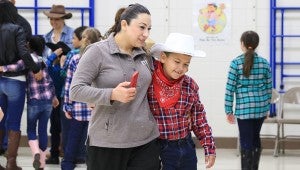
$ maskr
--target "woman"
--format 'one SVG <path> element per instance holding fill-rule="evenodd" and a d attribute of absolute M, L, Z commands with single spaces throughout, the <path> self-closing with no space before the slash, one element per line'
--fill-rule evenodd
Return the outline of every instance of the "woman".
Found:
<path fill-rule="evenodd" d="M 17 9 L 12 3 L 7 0 L 0 0 L 0 41 L 0 64 L 0 107 L 2 108 L 5 115 L 5 119 L 0 122 L 0 141 L 2 141 L 4 134 L 4 129 L 8 130 L 7 166 L 6 164 L 6 169 L 23 169 L 16 165 L 16 159 L 21 135 L 20 126 L 21 119 L 24 107 L 25 99 L 26 80 L 25 76 L 28 72 L 25 70 L 14 72 L 10 72 L 4 69 L 1 66 L 12 64 L 16 62 L 21 59 L 24 61 L 26 67 L 30 69 L 34 73 L 34 77 L 39 81 L 42 77 L 42 73 L 39 66 L 33 61 L 28 50 L 26 46 L 26 41 L 25 34 L 20 26 L 14 24 L 16 20 L 17 16 Z M 0 170 L 4 168 L 0 166 Z"/>
<path fill-rule="evenodd" d="M 241 43 L 241 48 L 244 53 L 233 60 L 230 65 L 226 87 L 225 100 L 225 110 L 228 122 L 232 124 L 235 123 L 235 119 L 236 117 L 239 129 L 241 152 L 241 162 L 242 170 L 257 170 L 261 153 L 261 148 L 260 131 L 264 120 L 269 110 L 272 91 L 272 87 L 271 72 L 269 64 L 267 60 L 257 54 L 255 51 L 259 43 L 259 37 L 257 33 L 253 31 L 247 31 L 242 34 L 240 41 Z M 233 106 L 234 94 L 236 99 L 235 110 L 235 114 L 232 108 Z"/>
<path fill-rule="evenodd" d="M 113 32 L 107 39 L 88 46 L 79 63 L 71 84 L 70 96 L 71 100 L 96 104 L 89 124 L 87 146 L 87 168 L 90 170 L 125 170 L 133 169 L 154 170 L 159 168 L 159 146 L 156 139 L 159 135 L 158 129 L 155 121 L 150 111 L 147 98 L 147 91 L 148 87 L 151 82 L 151 72 L 148 65 L 146 53 L 142 49 L 146 39 L 148 38 L 151 27 L 151 18 L 150 13 L 147 8 L 139 4 L 134 4 L 127 7 L 116 24 L 116 28 Z M 137 87 L 129 87 L 130 83 L 129 81 L 131 76 L 135 71 L 139 71 L 139 78 L 137 82 Z"/>
<path fill-rule="evenodd" d="M 63 52 L 61 48 L 54 51 L 49 50 L 51 49 L 46 48 L 46 56 L 48 56 L 47 60 L 49 65 L 49 73 L 54 82 L 55 87 L 56 91 L 56 95 L 59 100 L 59 107 L 53 108 L 50 119 L 51 147 L 50 154 L 51 154 L 50 158 L 45 162 L 48 164 L 59 164 L 59 148 L 61 141 L 60 137 L 62 132 L 62 141 L 63 149 L 66 142 L 66 137 L 64 131 L 67 131 L 68 125 L 68 121 L 65 121 L 64 114 L 62 110 L 63 96 L 62 91 L 64 87 L 65 81 L 65 76 L 61 75 L 60 73 L 62 70 L 60 66 L 60 60 L 65 57 L 59 57 Z M 46 43 L 50 42 L 55 44 L 61 41 L 68 45 L 71 49 L 73 47 L 72 45 L 73 29 L 65 24 L 65 19 L 69 19 L 72 17 L 72 13 L 66 13 L 64 5 L 52 5 L 52 8 L 48 11 L 42 12 L 49 18 L 52 29 L 44 36 Z"/>

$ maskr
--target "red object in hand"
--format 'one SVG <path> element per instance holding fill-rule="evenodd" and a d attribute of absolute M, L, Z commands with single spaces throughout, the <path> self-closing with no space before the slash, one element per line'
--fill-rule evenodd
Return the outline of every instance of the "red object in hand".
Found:
<path fill-rule="evenodd" d="M 139 74 L 138 70 L 137 72 L 136 70 L 131 77 L 130 83 L 130 87 L 136 87 Z"/>

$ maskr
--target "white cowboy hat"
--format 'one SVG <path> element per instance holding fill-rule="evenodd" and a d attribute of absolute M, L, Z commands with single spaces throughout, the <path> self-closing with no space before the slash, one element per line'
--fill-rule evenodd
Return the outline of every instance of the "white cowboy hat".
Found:
<path fill-rule="evenodd" d="M 189 55 L 193 57 L 205 57 L 206 55 L 207 54 L 203 51 L 199 50 L 195 50 L 194 44 L 194 40 L 192 36 L 184 34 L 178 33 L 170 33 L 166 40 L 164 44 L 160 43 L 154 44 L 151 49 L 150 51 L 151 53 L 155 58 L 159 59 L 160 57 L 161 52 L 168 52 L 184 54 Z"/>

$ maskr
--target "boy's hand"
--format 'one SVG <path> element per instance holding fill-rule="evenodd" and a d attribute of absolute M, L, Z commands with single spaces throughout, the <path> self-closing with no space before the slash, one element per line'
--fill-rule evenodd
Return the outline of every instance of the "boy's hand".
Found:
<path fill-rule="evenodd" d="M 208 155 L 210 156 L 205 156 L 205 160 L 206 168 L 210 168 L 214 165 L 216 156 L 214 155 Z"/>

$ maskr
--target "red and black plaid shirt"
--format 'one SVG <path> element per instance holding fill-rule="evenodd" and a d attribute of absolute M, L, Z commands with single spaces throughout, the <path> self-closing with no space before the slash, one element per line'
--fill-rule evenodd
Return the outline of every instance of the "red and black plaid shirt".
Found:
<path fill-rule="evenodd" d="M 175 140 L 181 139 L 186 137 L 192 130 L 196 136 L 199 140 L 204 149 L 206 155 L 215 155 L 215 145 L 214 140 L 211 129 L 207 122 L 206 117 L 206 113 L 204 107 L 199 98 L 198 91 L 199 87 L 193 79 L 185 75 L 181 89 L 181 95 L 177 103 L 173 107 L 167 108 L 161 108 L 154 94 L 153 84 L 151 84 L 148 90 L 148 97 L 150 108 L 158 125 L 160 133 L 160 139 Z"/>

